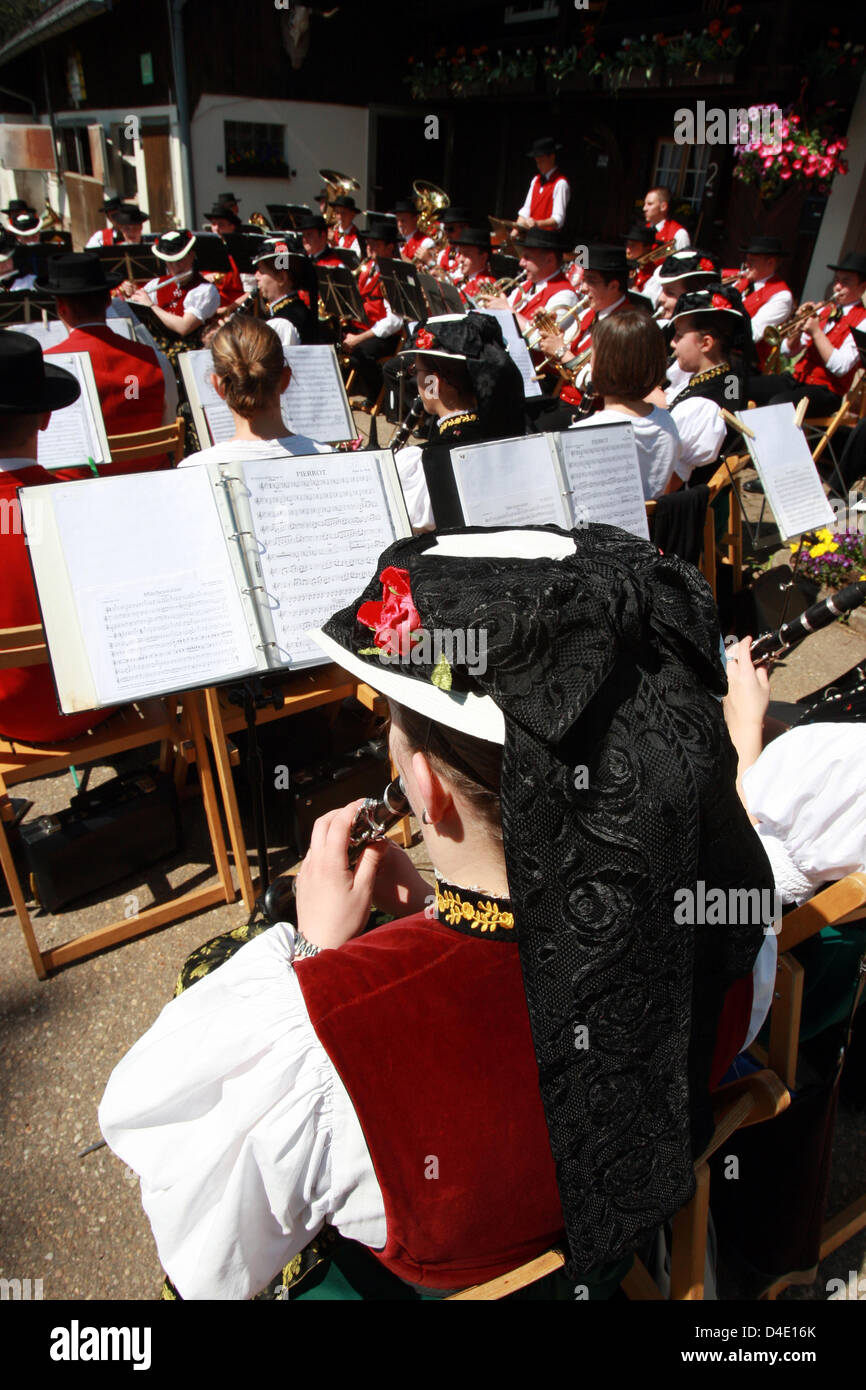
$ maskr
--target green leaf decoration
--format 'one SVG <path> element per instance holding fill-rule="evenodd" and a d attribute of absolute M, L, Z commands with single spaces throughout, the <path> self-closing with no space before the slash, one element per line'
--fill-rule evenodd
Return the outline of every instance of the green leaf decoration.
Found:
<path fill-rule="evenodd" d="M 362 649 L 358 649 L 356 655 L 372 655 L 379 656 L 381 648 L 375 646 L 374 647 Z"/>
<path fill-rule="evenodd" d="M 439 688 L 445 691 L 450 691 L 452 687 L 452 672 L 450 666 L 443 653 L 432 672 L 431 679 L 432 683 Z"/>

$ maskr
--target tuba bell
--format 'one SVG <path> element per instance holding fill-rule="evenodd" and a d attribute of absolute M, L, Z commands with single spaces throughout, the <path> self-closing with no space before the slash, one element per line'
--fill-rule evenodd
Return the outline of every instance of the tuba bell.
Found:
<path fill-rule="evenodd" d="M 418 229 L 425 235 L 431 236 L 438 245 L 444 244 L 445 233 L 439 222 L 439 214 L 450 206 L 450 199 L 444 191 L 426 180 L 415 180 L 412 185 L 415 196 L 418 215 Z"/>
<path fill-rule="evenodd" d="M 338 219 L 336 211 L 333 207 L 333 201 L 337 196 L 348 195 L 360 190 L 360 183 L 355 179 L 331 169 L 319 169 L 319 175 L 328 189 L 329 196 L 324 215 L 329 226 L 335 225 Z"/>

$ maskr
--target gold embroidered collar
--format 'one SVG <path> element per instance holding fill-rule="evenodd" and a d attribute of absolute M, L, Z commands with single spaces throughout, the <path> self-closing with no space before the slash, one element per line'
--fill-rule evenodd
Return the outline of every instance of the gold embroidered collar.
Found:
<path fill-rule="evenodd" d="M 446 883 L 437 876 L 436 881 L 436 907 L 439 920 L 451 927 L 468 935 L 485 937 L 489 939 L 515 939 L 515 922 L 510 899 L 492 897 L 471 889 L 461 888 Z"/>
<path fill-rule="evenodd" d="M 452 416 L 440 421 L 438 427 L 438 432 L 441 434 L 451 429 L 470 423 L 477 423 L 479 416 L 475 413 L 471 412 L 467 412 Z"/>

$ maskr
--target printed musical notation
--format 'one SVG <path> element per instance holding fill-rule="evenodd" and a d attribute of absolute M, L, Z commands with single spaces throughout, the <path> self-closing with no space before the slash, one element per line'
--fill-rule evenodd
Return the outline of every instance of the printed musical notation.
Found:
<path fill-rule="evenodd" d="M 578 527 L 593 522 L 615 526 L 646 539 L 649 535 L 638 457 L 631 424 L 626 421 L 622 424 L 588 425 L 558 434 L 558 439 L 563 465 L 571 492 L 574 525 Z"/>
<path fill-rule="evenodd" d="M 540 436 L 498 441 L 451 450 L 451 462 L 466 525 L 496 526 L 540 524 L 569 525 L 547 438 Z"/>
<path fill-rule="evenodd" d="M 794 407 L 788 402 L 747 411 L 745 418 L 754 437 L 745 439 L 765 489 L 768 502 L 778 526 L 781 539 L 786 540 L 818 527 L 832 525 L 834 517 L 802 429 L 796 425 Z"/>
<path fill-rule="evenodd" d="M 320 442 L 335 443 L 353 438 L 356 432 L 347 404 L 334 351 L 329 345 L 297 345 L 284 348 L 284 356 L 292 371 L 292 378 L 281 400 L 282 413 L 288 432 L 305 436 Z M 200 350 L 189 354 L 200 399 L 213 445 L 234 438 L 234 425 L 230 411 L 215 389 L 212 382 L 213 363 L 210 351 Z"/>
<path fill-rule="evenodd" d="M 320 658 L 320 651 L 306 636 L 306 629 L 319 627 L 332 613 L 353 600 L 368 581 L 380 555 L 396 534 L 377 458 L 358 454 L 332 454 L 320 456 L 299 456 L 287 462 L 268 460 L 246 463 L 244 468 L 255 534 L 261 550 L 260 562 L 282 660 L 298 663 Z"/>

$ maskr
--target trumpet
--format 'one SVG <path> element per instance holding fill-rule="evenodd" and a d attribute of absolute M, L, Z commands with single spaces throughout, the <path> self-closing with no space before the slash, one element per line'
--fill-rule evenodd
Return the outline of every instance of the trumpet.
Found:
<path fill-rule="evenodd" d="M 736 272 L 721 279 L 720 283 L 722 287 L 729 287 L 735 284 L 743 278 L 748 276 L 747 266 L 743 265 Z"/>
<path fill-rule="evenodd" d="M 631 268 L 636 270 L 647 264 L 653 263 L 657 260 L 664 260 L 676 247 L 676 240 L 672 239 L 667 242 L 652 248 L 630 262 Z"/>
<path fill-rule="evenodd" d="M 840 307 L 836 291 L 829 299 L 816 304 L 808 302 L 800 307 L 796 314 L 786 321 L 779 325 L 771 325 L 766 328 L 762 339 L 773 347 L 779 347 L 786 339 L 794 337 L 797 333 L 802 331 L 805 324 L 812 316 L 820 314 L 825 309 L 831 306 L 838 311 Z"/>
<path fill-rule="evenodd" d="M 592 351 L 591 345 L 582 352 L 578 354 L 566 365 L 554 358 L 546 357 L 540 367 L 538 372 L 533 376 L 533 380 L 540 380 L 548 369 L 552 368 L 562 377 L 565 384 L 574 385 L 577 377 L 584 366 L 590 359 Z"/>
<path fill-rule="evenodd" d="M 589 304 L 589 295 L 585 294 L 558 319 L 553 315 L 541 309 L 534 317 L 532 327 L 523 335 L 530 350 L 536 349 L 541 336 L 551 332 L 558 332 L 570 326 L 578 317 L 584 313 Z"/>
<path fill-rule="evenodd" d="M 516 277 L 505 277 L 492 284 L 480 286 L 476 297 L 476 301 L 490 298 L 509 293 L 516 288 L 522 285 L 527 280 L 528 272 L 524 271 Z"/>

